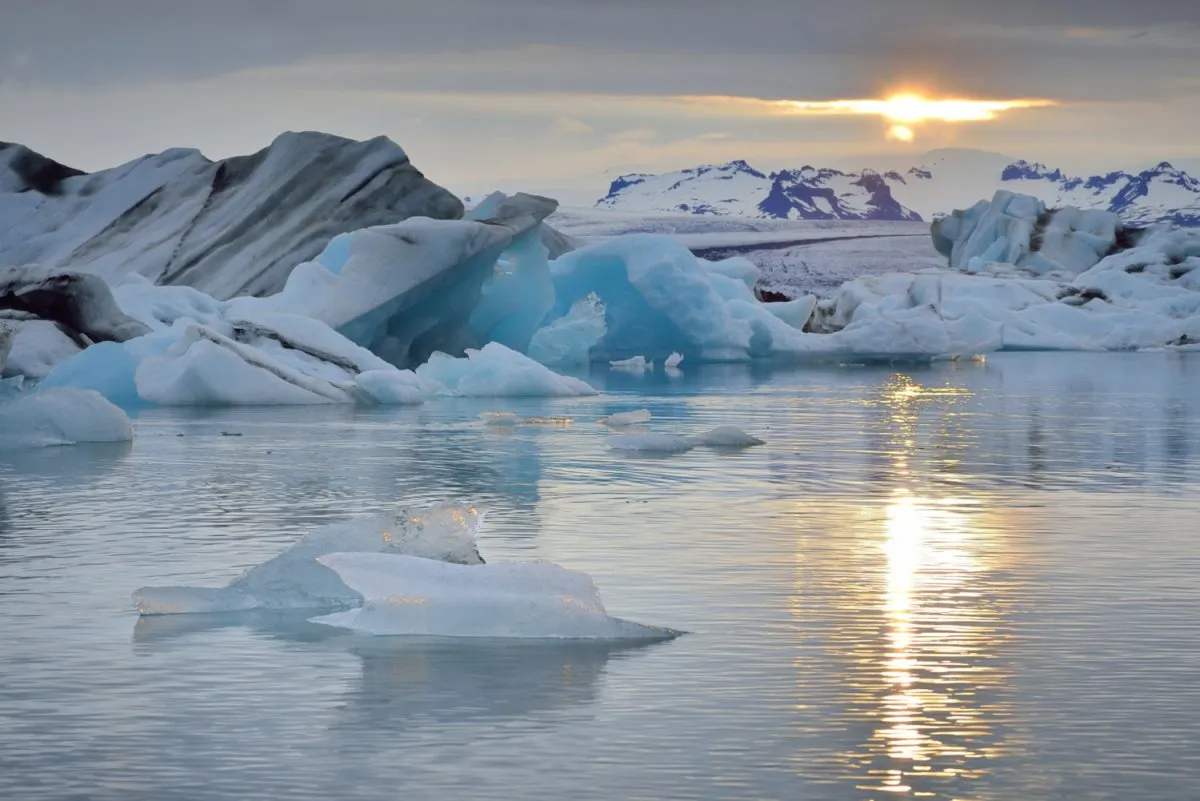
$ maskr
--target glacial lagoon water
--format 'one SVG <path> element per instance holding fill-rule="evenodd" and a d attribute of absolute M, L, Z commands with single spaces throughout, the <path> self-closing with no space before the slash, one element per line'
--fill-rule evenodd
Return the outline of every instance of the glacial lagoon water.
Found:
<path fill-rule="evenodd" d="M 89 446 L 0 455 L 0 799 L 38 799 L 1110 799 L 1195 797 L 1200 772 L 1200 355 L 1165 354 L 999 354 L 984 364 L 688 369 L 681 377 L 596 374 L 607 394 L 580 400 L 445 401 L 408 409 L 155 410 L 138 416 L 133 446 Z M 128 595 L 146 584 L 222 584 L 318 525 L 393 506 L 455 499 L 477 501 L 491 508 L 481 549 L 488 560 L 545 558 L 594 575 L 611 614 L 691 632 L 654 645 L 369 638 L 274 616 L 136 618 Z M 607 451 L 598 416 L 642 407 L 653 411 L 652 431 L 690 433 L 729 423 L 763 437 L 767 445 L 735 454 L 704 449 L 658 458 Z M 488 409 L 561 420 L 501 429 L 478 420 Z"/>

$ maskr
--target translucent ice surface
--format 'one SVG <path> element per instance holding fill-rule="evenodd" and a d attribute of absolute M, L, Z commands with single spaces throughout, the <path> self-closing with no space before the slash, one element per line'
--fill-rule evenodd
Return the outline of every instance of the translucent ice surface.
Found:
<path fill-rule="evenodd" d="M 132 440 L 133 434 L 130 420 L 124 412 L 95 391 L 70 388 L 54 388 L 11 395 L 12 400 L 0 402 L 0 450 L 35 448 L 83 443 L 123 442 Z"/>
<path fill-rule="evenodd" d="M 317 618 L 313 621 L 373 635 L 426 635 L 456 637 L 521 638 L 658 639 L 676 636 L 677 632 L 608 617 L 592 577 L 545 562 L 524 562 L 478 565 L 462 565 L 392 554 L 336 553 L 320 556 L 317 561 L 337 572 L 343 582 L 365 598 L 362 607 Z"/>
<path fill-rule="evenodd" d="M 582 380 L 558 374 L 539 363 L 498 343 L 490 343 L 479 350 L 468 349 L 465 358 L 456 358 L 436 352 L 428 362 L 416 369 L 417 377 L 434 380 L 460 396 L 479 397 L 513 397 L 536 396 L 566 397 L 596 395 L 596 390 Z"/>
<path fill-rule="evenodd" d="M 319 528 L 273 559 L 252 568 L 224 588 L 183 587 L 145 587 L 133 594 L 134 607 L 144 615 L 226 612 L 259 609 L 302 609 L 325 610 L 342 609 L 359 604 L 363 597 L 343 583 L 335 573 L 315 561 L 317 557 L 334 552 L 406 554 L 424 559 L 467 564 L 482 564 L 476 545 L 476 536 L 485 514 L 477 507 L 452 503 L 416 510 L 403 509 L 391 514 L 363 517 Z"/>

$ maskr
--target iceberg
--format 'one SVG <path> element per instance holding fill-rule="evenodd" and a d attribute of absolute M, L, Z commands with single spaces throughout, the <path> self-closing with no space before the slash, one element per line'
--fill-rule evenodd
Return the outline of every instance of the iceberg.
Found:
<path fill-rule="evenodd" d="M 10 395 L 8 401 L 0 400 L 0 450 L 23 449 L 90 443 L 130 442 L 133 437 L 131 422 L 124 412 L 95 391 L 70 388 L 54 388 Z"/>
<path fill-rule="evenodd" d="M 248 307 L 294 312 L 321 320 L 346 338 L 402 368 L 422 363 L 435 351 L 457 352 L 495 340 L 524 351 L 550 305 L 547 254 L 538 237 L 542 220 L 558 206 L 555 201 L 530 195 L 499 196 L 475 211 L 477 219 L 447 221 L 412 218 L 396 224 L 365 228 L 334 239 L 315 260 L 295 267 L 280 294 L 261 299 L 235 299 L 230 306 L 237 313 Z"/>
<path fill-rule="evenodd" d="M 382 137 L 360 142 L 315 132 L 286 132 L 258 153 L 213 162 L 196 150 L 176 148 L 88 175 L 17 145 L 0 144 L 0 266 L 37 263 L 56 270 L 85 270 L 115 284 L 127 275 L 140 274 L 156 284 L 189 285 L 219 299 L 277 293 L 294 265 L 313 259 L 336 234 L 419 216 L 441 219 L 460 219 L 464 207 L 453 195 L 425 178 L 398 145 Z"/>
<path fill-rule="evenodd" d="M 931 226 L 935 244 L 948 258 L 951 269 L 913 274 L 897 273 L 859 278 L 842 286 L 832 298 L 819 304 L 810 325 L 815 330 L 832 330 L 866 350 L 875 347 L 871 340 L 894 328 L 894 341 L 931 354 L 968 355 L 997 350 L 1133 350 L 1192 345 L 1200 332 L 1200 232 L 1159 225 L 1145 230 L 1124 228 L 1114 213 L 1067 208 L 1050 211 L 1037 199 L 1000 191 L 989 201 L 955 213 Z"/>
<path fill-rule="evenodd" d="M 573 397 L 597 395 L 597 391 L 585 382 L 574 377 L 559 375 L 525 355 L 516 352 L 497 343 L 489 343 L 479 350 L 468 349 L 465 358 L 456 358 L 437 352 L 414 372 L 419 378 L 436 382 L 457 395 L 471 397 L 515 397 L 528 396 L 551 397 Z"/>
<path fill-rule="evenodd" d="M 250 569 L 224 588 L 186 587 L 144 587 L 133 594 L 134 606 L 141 615 L 155 615 L 234 612 L 253 610 L 338 610 L 361 604 L 362 596 L 341 581 L 336 573 L 317 563 L 317 557 L 332 553 L 404 554 L 420 558 L 466 564 L 483 564 L 475 539 L 486 515 L 478 507 L 448 502 L 423 509 L 400 509 L 394 513 L 362 517 L 313 530 L 277 557 Z"/>
<path fill-rule="evenodd" d="M 319 556 L 317 562 L 335 571 L 344 583 L 365 599 L 359 608 L 313 618 L 313 622 L 373 635 L 418 635 L 454 637 L 589 639 L 669 639 L 679 633 L 608 616 L 592 577 L 545 562 L 521 562 L 469 566 L 393 554 L 336 553 Z"/>

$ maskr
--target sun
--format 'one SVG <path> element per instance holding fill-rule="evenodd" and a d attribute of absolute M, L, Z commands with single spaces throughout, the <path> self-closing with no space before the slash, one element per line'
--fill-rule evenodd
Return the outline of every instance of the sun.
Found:
<path fill-rule="evenodd" d="M 887 139 L 905 143 L 910 143 L 914 141 L 916 137 L 916 132 L 909 126 L 899 124 L 895 124 L 890 126 L 887 132 Z"/>

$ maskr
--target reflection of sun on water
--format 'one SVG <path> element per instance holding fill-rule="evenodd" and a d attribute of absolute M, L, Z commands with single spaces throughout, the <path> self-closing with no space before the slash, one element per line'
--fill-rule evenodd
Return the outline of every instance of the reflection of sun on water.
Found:
<path fill-rule="evenodd" d="M 878 677 L 873 683 L 867 676 L 855 681 L 855 704 L 874 720 L 874 729 L 862 753 L 845 755 L 867 773 L 860 790 L 891 795 L 964 798 L 964 784 L 987 773 L 986 764 L 1001 753 L 1002 745 L 996 728 L 1007 712 L 994 696 L 1004 679 L 991 664 L 1002 635 L 1003 610 L 998 599 L 988 597 L 993 587 L 995 543 L 988 542 L 996 526 L 983 499 L 957 489 L 961 497 L 935 498 L 923 490 L 936 459 L 918 446 L 920 404 L 934 403 L 938 420 L 946 420 L 963 390 L 926 388 L 906 376 L 896 376 L 879 394 L 890 486 L 882 513 L 882 541 L 869 529 L 864 558 L 869 566 L 882 550 L 884 561 L 881 604 L 884 636 L 882 650 L 869 657 Z"/>

